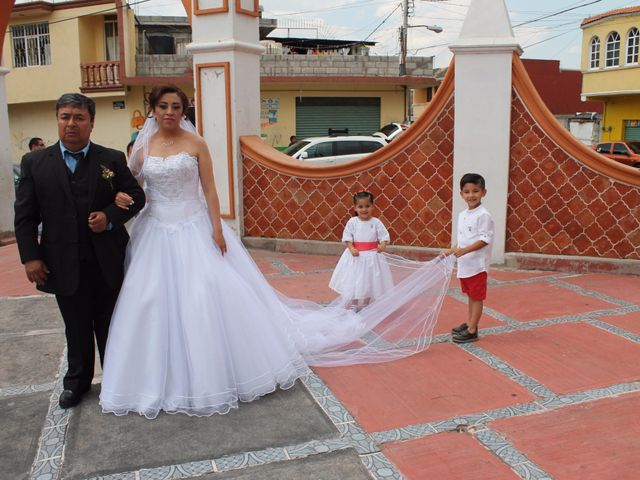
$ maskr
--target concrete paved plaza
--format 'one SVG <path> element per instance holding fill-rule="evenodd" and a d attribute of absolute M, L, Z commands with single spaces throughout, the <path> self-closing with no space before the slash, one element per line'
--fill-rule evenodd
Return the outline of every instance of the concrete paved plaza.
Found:
<path fill-rule="evenodd" d="M 37 292 L 26 280 L 14 245 L 0 248 L 0 478 L 137 480 L 190 478 L 215 479 L 423 479 L 506 480 L 510 479 L 607 480 L 637 479 L 640 468 L 640 361 L 640 276 L 521 271 L 496 269 L 490 273 L 490 287 L 478 343 L 453 345 L 447 332 L 466 318 L 465 300 L 453 279 L 436 328 L 434 343 L 426 352 L 393 363 L 336 368 L 319 368 L 289 391 L 279 391 L 222 416 L 198 418 L 181 415 L 161 415 L 153 421 L 136 415 L 121 417 L 102 414 L 97 403 L 100 379 L 79 407 L 64 411 L 56 406 L 64 367 L 64 333 L 54 298 Z M 253 257 L 273 285 L 289 296 L 325 301 L 333 297 L 327 284 L 338 257 L 252 250 Z"/>

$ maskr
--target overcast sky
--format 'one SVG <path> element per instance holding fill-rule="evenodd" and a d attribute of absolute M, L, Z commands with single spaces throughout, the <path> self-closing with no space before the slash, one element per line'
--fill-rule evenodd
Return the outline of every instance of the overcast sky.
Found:
<path fill-rule="evenodd" d="M 399 51 L 398 30 L 402 22 L 401 0 L 294 0 L 261 0 L 265 18 L 275 18 L 286 30 L 275 31 L 273 35 L 287 35 L 302 37 L 376 41 L 377 45 L 370 53 L 380 55 L 397 55 Z M 523 58 L 559 59 L 564 69 L 579 69 L 582 32 L 579 26 L 583 19 L 609 10 L 637 5 L 639 0 L 505 0 L 516 38 L 524 49 Z M 458 37 L 470 0 L 447 0 L 443 1 L 409 0 L 414 4 L 413 13 L 409 20 L 410 24 L 439 25 L 445 30 L 439 35 L 420 27 L 409 29 L 408 53 L 412 56 L 436 56 L 436 67 L 445 67 L 452 57 L 447 45 Z M 170 15 L 185 15 L 180 0 L 130 0 L 130 3 L 141 2 L 133 8 L 141 15 L 159 14 Z M 574 7 L 579 7 L 563 13 L 558 13 Z"/>

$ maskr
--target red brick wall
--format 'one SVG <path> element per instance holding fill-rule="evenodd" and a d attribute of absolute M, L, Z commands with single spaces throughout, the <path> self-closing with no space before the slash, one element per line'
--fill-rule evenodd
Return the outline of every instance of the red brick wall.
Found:
<path fill-rule="evenodd" d="M 243 160 L 243 190 L 245 235 L 255 237 L 340 241 L 344 226 L 352 213 L 352 195 L 359 190 L 370 190 L 375 196 L 376 214 L 389 228 L 393 245 L 446 248 L 450 243 L 452 195 L 453 129 L 453 97 L 451 96 L 429 126 L 399 154 L 373 168 L 337 178 L 313 179 L 290 175 L 270 169 L 246 156 Z"/>
<path fill-rule="evenodd" d="M 526 109 L 520 98 L 514 90 L 512 116 L 510 177 L 508 201 L 506 250 L 512 252 L 571 255 L 626 259 L 640 259 L 640 188 L 621 183 L 590 169 L 569 155 L 544 132 Z"/>

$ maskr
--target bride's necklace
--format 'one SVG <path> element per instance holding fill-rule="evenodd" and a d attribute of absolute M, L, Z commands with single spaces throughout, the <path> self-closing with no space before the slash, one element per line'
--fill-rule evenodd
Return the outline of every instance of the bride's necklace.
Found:
<path fill-rule="evenodd" d="M 162 147 L 167 148 L 175 144 L 174 140 L 169 140 L 167 141 L 161 141 L 160 143 Z"/>

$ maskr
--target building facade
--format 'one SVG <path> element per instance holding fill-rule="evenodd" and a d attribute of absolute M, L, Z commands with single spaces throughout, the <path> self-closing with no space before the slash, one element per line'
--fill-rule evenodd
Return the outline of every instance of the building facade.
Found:
<path fill-rule="evenodd" d="M 16 164 L 27 149 L 27 143 L 34 135 L 43 138 L 46 144 L 54 143 L 58 137 L 54 118 L 55 102 L 62 93 L 79 91 L 96 100 L 97 112 L 93 138 L 97 143 L 123 150 L 144 120 L 147 107 L 145 99 L 154 84 L 173 83 L 183 88 L 190 97 L 194 96 L 192 57 L 186 47 L 191 41 L 191 29 L 187 19 L 179 17 L 136 17 L 132 9 L 120 0 L 73 0 L 64 2 L 31 2 L 13 6 L 3 48 L 3 64 L 11 70 L 7 77 L 7 96 L 10 123 L 12 156 Z M 295 39 L 264 40 L 266 51 L 261 60 L 261 121 L 264 141 L 277 148 L 287 147 L 290 136 L 326 135 L 329 128 L 357 133 L 371 133 L 387 123 L 405 121 L 409 116 L 407 99 L 413 89 L 424 91 L 437 85 L 431 57 L 407 58 L 407 76 L 398 75 L 398 57 L 368 56 L 369 42 L 360 42 Z M 260 19 L 260 38 L 265 39 L 277 26 L 274 20 Z"/>
<path fill-rule="evenodd" d="M 609 11 L 583 20 L 581 27 L 583 31 L 582 52 L 582 62 L 581 66 L 583 74 L 582 94 L 587 100 L 603 101 L 604 107 L 601 129 L 601 137 L 602 141 L 631 140 L 640 140 L 640 65 L 639 61 L 640 33 L 640 7 L 636 6 Z"/>
<path fill-rule="evenodd" d="M 6 77 L 7 99 L 10 125 L 12 157 L 16 164 L 27 149 L 27 143 L 32 136 L 42 137 L 48 146 L 58 140 L 55 116 L 55 102 L 63 93 L 80 91 L 96 102 L 96 120 L 92 137 L 94 141 L 109 147 L 123 150 L 143 121 L 146 112 L 145 95 L 155 83 L 172 81 L 181 85 L 189 95 L 193 95 L 193 79 L 191 71 L 179 76 L 167 75 L 148 75 L 144 77 L 137 76 L 136 65 L 138 45 L 133 11 L 114 0 L 81 0 L 65 2 L 37 2 L 14 5 L 3 45 L 3 65 L 11 70 Z"/>

